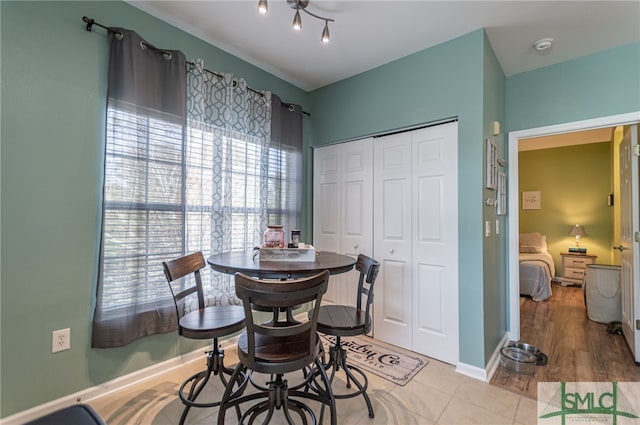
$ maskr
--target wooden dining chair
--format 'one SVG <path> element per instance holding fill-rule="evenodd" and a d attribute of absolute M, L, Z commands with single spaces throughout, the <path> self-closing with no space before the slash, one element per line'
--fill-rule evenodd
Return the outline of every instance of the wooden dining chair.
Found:
<path fill-rule="evenodd" d="M 372 321 L 370 313 L 370 309 L 373 302 L 373 289 L 380 267 L 379 262 L 361 253 L 357 259 L 355 267 L 360 273 L 357 290 L 356 306 L 340 305 L 324 305 L 309 314 L 318 314 L 318 332 L 336 337 L 335 344 L 329 348 L 329 360 L 325 367 L 326 371 L 330 370 L 329 379 L 333 383 L 336 372 L 342 369 L 346 375 L 346 387 L 351 389 L 351 383 L 355 384 L 357 390 L 346 393 L 334 393 L 335 399 L 343 399 L 355 397 L 361 394 L 365 401 L 370 419 L 374 417 L 374 412 L 370 399 L 367 394 L 368 380 L 366 374 L 359 368 L 347 363 L 346 350 L 341 347 L 341 337 L 348 336 L 365 335 L 371 331 Z"/>
<path fill-rule="evenodd" d="M 181 385 L 178 393 L 181 400 L 185 406 L 179 423 L 183 424 L 191 407 L 205 408 L 218 406 L 221 401 L 207 402 L 200 402 L 196 401 L 212 375 L 218 375 L 224 387 L 231 386 L 224 373 L 231 375 L 233 370 L 224 366 L 224 351 L 219 348 L 219 338 L 241 331 L 245 325 L 245 314 L 242 306 L 227 305 L 213 306 L 206 306 L 205 301 L 200 270 L 207 266 L 202 252 L 196 252 L 173 260 L 162 262 L 164 270 L 174 300 L 178 322 L 178 334 L 188 339 L 213 339 L 213 349 L 207 352 L 207 368 L 191 376 Z M 191 301 L 198 308 L 189 312 L 184 305 Z M 189 284 L 187 276 L 193 276 L 193 284 Z M 241 415 L 239 409 L 236 414 Z"/>
<path fill-rule="evenodd" d="M 232 382 L 239 379 L 242 372 L 246 370 L 250 381 L 256 391 L 234 390 L 233 386 L 228 386 L 222 398 L 217 424 L 224 425 L 226 410 L 235 406 L 248 405 L 239 422 L 251 424 L 258 418 L 261 423 L 268 424 L 276 410 L 281 410 L 287 423 L 294 424 L 291 413 L 295 412 L 305 424 L 310 417 L 312 425 L 317 423 L 315 414 L 307 403 L 312 400 L 330 408 L 331 425 L 336 425 L 335 400 L 332 395 L 331 386 L 320 359 L 322 347 L 319 336 L 316 331 L 318 313 L 312 314 L 302 321 L 292 320 L 286 315 L 274 315 L 272 320 L 263 323 L 255 310 L 255 306 L 271 309 L 286 309 L 309 302 L 318 307 L 328 284 L 329 272 L 325 271 L 314 276 L 288 281 L 267 281 L 255 279 L 240 273 L 235 274 L 236 295 L 242 300 L 246 317 L 246 332 L 241 335 L 237 343 L 239 362 L 231 378 Z M 323 385 L 319 391 L 308 391 L 310 379 L 319 375 Z M 284 374 L 301 371 L 304 378 L 293 384 L 289 383 Z M 269 381 L 264 385 L 258 382 L 253 373 L 270 375 Z"/>

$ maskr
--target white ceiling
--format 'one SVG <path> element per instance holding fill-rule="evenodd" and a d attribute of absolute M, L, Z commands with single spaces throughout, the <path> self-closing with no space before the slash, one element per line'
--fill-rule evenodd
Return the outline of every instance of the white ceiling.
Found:
<path fill-rule="evenodd" d="M 508 76 L 630 43 L 640 41 L 640 0 L 624 1 L 377 1 L 367 0 L 343 1 L 311 0 L 308 11 L 336 20 L 330 24 L 331 42 L 325 45 L 319 41 L 324 22 L 302 13 L 303 29 L 295 33 L 291 27 L 294 11 L 282 0 L 269 0 L 269 12 L 267 16 L 257 14 L 257 0 L 213 1 L 156 1 L 136 0 L 129 3 L 307 91 L 341 80 L 484 27 L 504 73 Z M 534 41 L 551 36 L 555 41 L 551 49 L 541 54 L 532 47 Z M 210 69 L 225 72 L 212 64 L 207 64 Z"/>

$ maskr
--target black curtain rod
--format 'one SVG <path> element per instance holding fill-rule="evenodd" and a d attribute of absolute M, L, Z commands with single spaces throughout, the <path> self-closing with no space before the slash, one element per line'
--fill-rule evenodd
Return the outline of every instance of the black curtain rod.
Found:
<path fill-rule="evenodd" d="M 91 32 L 94 25 L 102 28 L 111 33 L 118 34 L 122 37 L 123 35 L 122 33 L 109 27 L 103 25 L 97 22 L 93 19 L 83 15 L 82 19 L 86 24 L 86 31 Z M 214 71 L 204 68 L 204 72 L 205 71 L 221 79 L 223 78 L 223 75 Z M 264 93 L 247 86 L 247 89 L 261 96 L 264 96 Z M 295 109 L 295 105 L 282 102 L 283 105 L 289 108 L 290 112 Z M 312 115 L 304 110 L 300 111 L 305 115 L 310 116 Z M 195 66 L 194 62 L 188 61 L 185 62 L 191 66 Z"/>

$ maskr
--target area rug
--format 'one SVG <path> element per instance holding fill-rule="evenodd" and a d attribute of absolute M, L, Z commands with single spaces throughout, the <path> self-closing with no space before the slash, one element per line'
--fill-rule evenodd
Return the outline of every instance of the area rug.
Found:
<path fill-rule="evenodd" d="M 346 350 L 348 363 L 402 386 L 406 385 L 429 361 L 417 354 L 394 347 L 387 344 L 380 343 L 372 338 L 364 336 L 341 337 L 341 346 Z M 322 335 L 325 351 L 329 350 L 330 346 L 334 345 L 336 338 L 329 335 Z"/>

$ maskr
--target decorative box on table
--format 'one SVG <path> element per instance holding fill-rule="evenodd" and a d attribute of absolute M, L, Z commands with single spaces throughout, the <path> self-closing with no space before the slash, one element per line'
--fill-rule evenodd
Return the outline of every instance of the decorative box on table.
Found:
<path fill-rule="evenodd" d="M 259 248 L 259 261 L 278 261 L 301 262 L 315 262 L 315 248 L 309 244 L 304 247 L 294 248 Z"/>

